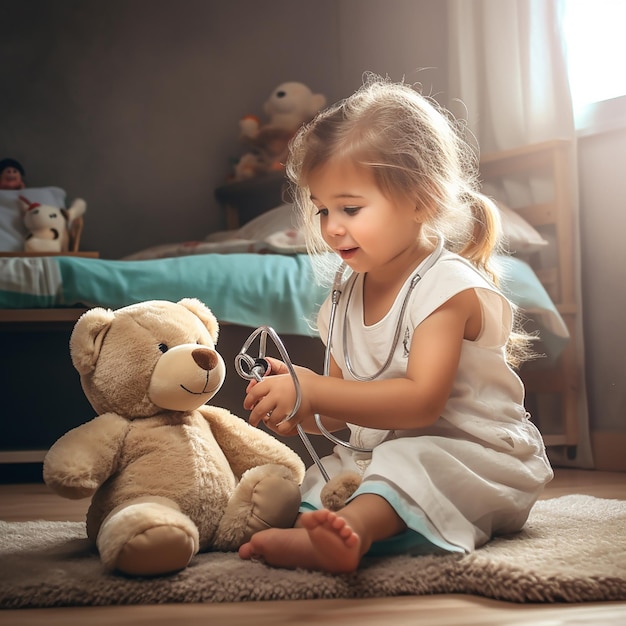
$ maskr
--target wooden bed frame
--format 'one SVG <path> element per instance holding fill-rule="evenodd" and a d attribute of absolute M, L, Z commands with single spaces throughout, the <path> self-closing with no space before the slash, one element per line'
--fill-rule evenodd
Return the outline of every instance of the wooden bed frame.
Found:
<path fill-rule="evenodd" d="M 480 163 L 483 182 L 496 182 L 503 178 L 536 175 L 553 180 L 554 194 L 549 201 L 531 206 L 513 207 L 520 215 L 539 230 L 550 229 L 555 248 L 554 262 L 548 265 L 537 253 L 527 259 L 557 306 L 568 327 L 571 337 L 567 346 L 556 362 L 548 365 L 539 362 L 522 368 L 521 375 L 525 383 L 529 400 L 542 396 L 552 396 L 557 399 L 560 428 L 559 432 L 543 432 L 546 446 L 565 446 L 570 457 L 578 444 L 578 413 L 580 369 L 577 363 L 576 336 L 577 309 L 575 296 L 576 278 L 573 242 L 574 232 L 571 206 L 572 164 L 571 143 L 558 140 L 484 156 Z M 0 332 L 63 331 L 67 339 L 74 323 L 86 309 L 82 308 L 42 309 L 0 310 Z M 298 355 L 298 361 L 315 369 L 314 363 L 322 364 L 321 341 L 315 347 L 310 337 L 292 337 L 291 355 Z M 220 335 L 220 350 L 226 359 L 232 356 L 227 352 L 236 352 L 246 339 L 249 329 L 224 326 Z M 44 450 L 0 451 L 0 463 L 37 462 L 43 458 Z M 239 407 L 242 390 L 236 380 L 229 383 L 235 391 L 226 391 L 226 397 L 220 395 L 220 402 L 235 412 L 239 411 L 228 406 L 230 401 Z M 536 420 L 542 428 L 540 416 Z M 534 419 L 538 416 L 530 409 Z"/>

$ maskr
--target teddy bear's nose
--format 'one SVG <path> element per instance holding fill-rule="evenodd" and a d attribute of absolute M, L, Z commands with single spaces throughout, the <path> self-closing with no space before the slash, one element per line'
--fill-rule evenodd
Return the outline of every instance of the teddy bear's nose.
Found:
<path fill-rule="evenodd" d="M 203 369 L 209 371 L 215 368 L 218 363 L 218 359 L 216 354 L 211 350 L 207 348 L 197 348 L 192 351 L 192 356 L 197 365 Z"/>
<path fill-rule="evenodd" d="M 276 97 L 281 98 L 285 97 L 286 96 L 286 92 L 281 90 L 281 91 L 276 92 Z"/>

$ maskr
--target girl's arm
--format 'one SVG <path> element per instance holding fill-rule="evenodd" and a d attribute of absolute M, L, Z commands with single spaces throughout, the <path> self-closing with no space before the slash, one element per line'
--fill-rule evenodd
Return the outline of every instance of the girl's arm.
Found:
<path fill-rule="evenodd" d="M 271 410 L 271 418 L 263 420 L 280 435 L 290 433 L 300 421 L 309 426 L 311 417 L 315 412 L 342 422 L 348 422 L 371 428 L 405 430 L 425 427 L 433 423 L 439 418 L 448 399 L 459 363 L 463 339 L 475 340 L 482 326 L 482 316 L 480 304 L 474 290 L 465 290 L 447 301 L 419 325 L 414 331 L 405 377 L 367 382 L 348 381 L 335 376 L 324 377 L 307 370 L 299 377 L 302 390 L 302 403 L 299 411 L 289 423 L 279 424 L 294 404 L 285 403 L 289 381 L 283 376 L 270 376 L 249 390 L 243 405 L 251 410 L 250 423 L 257 424 Z"/>

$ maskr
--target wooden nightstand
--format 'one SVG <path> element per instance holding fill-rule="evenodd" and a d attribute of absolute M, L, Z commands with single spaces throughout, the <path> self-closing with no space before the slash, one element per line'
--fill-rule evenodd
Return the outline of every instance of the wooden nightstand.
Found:
<path fill-rule="evenodd" d="M 287 180 L 282 172 L 273 172 L 247 180 L 228 182 L 215 189 L 215 197 L 224 208 L 226 215 L 226 224 L 228 229 L 236 229 L 263 213 L 284 203 L 290 201 L 286 198 Z"/>

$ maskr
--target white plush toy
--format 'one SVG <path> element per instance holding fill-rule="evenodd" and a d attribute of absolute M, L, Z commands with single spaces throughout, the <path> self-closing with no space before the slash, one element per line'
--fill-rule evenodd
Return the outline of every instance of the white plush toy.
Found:
<path fill-rule="evenodd" d="M 24 213 L 24 224 L 28 232 L 25 239 L 24 250 L 28 252 L 45 253 L 59 253 L 68 251 L 70 242 L 70 228 L 73 221 L 84 214 L 86 209 L 86 202 L 81 199 L 76 199 L 68 209 L 32 202 L 25 196 L 19 196 L 20 207 Z"/>
<path fill-rule="evenodd" d="M 242 156 L 235 168 L 235 179 L 240 180 L 250 178 L 272 171 L 283 170 L 289 141 L 303 123 L 310 121 L 326 104 L 326 97 L 321 94 L 314 94 L 308 86 L 299 82 L 284 82 L 274 89 L 262 107 L 269 120 L 263 126 L 258 117 L 251 115 L 246 116 L 239 122 L 241 139 L 251 150 Z"/>

